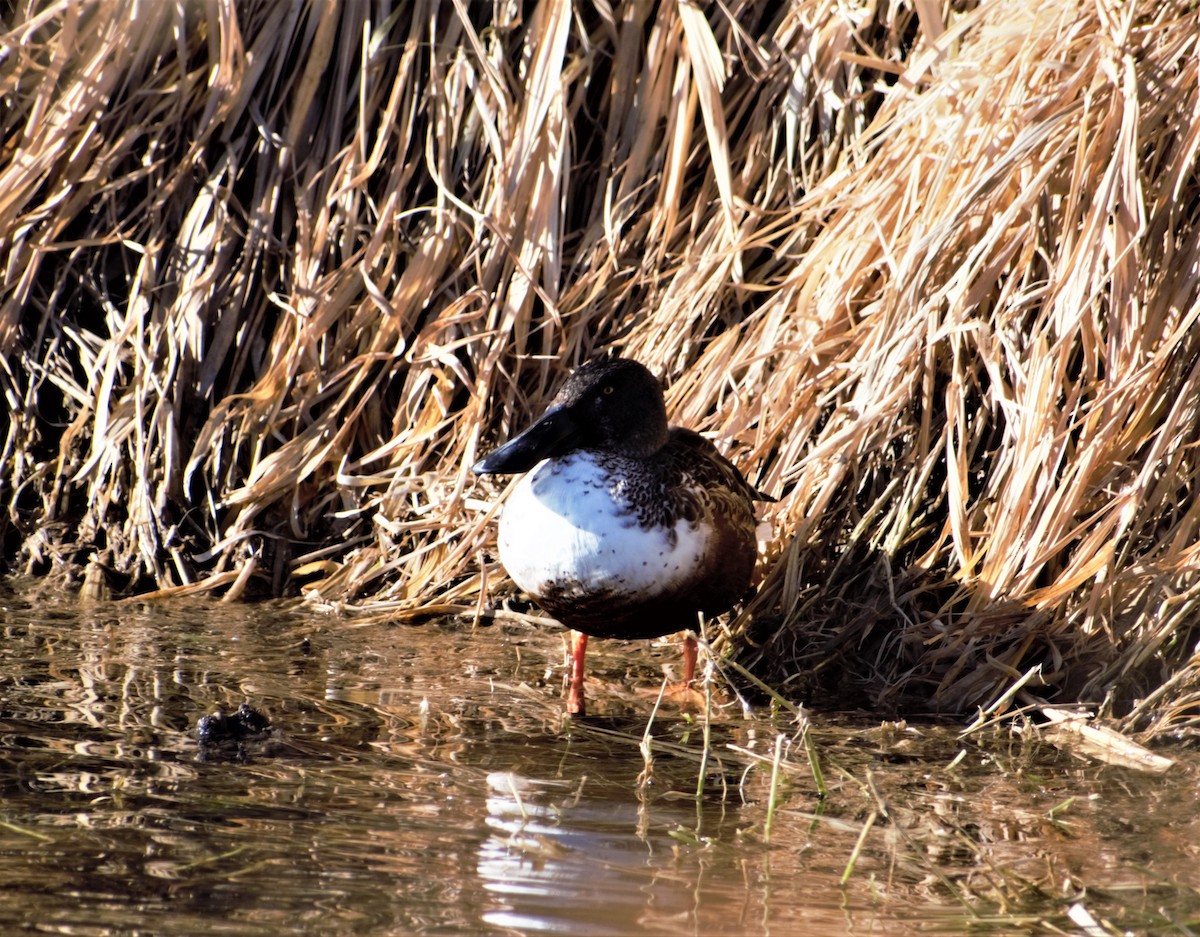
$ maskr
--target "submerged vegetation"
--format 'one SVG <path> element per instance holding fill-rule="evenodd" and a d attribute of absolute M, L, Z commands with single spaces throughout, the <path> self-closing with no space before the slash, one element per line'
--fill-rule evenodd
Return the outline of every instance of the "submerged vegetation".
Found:
<path fill-rule="evenodd" d="M 995 2 L 647 4 L 492 3 L 140 4 L 97 1 L 22 4 L 6 25 L 0 62 L 0 379 L 11 416 L 0 457 L 4 565 L 131 593 L 296 594 L 355 613 L 404 617 L 479 610 L 503 585 L 489 553 L 496 489 L 468 471 L 481 449 L 530 418 L 577 363 L 612 348 L 663 375 L 674 420 L 710 434 L 758 488 L 774 494 L 758 596 L 710 640 L 787 698 L 852 693 L 876 706 L 968 710 L 1021 685 L 1033 698 L 1092 702 L 1151 735 L 1200 727 L 1200 500 L 1200 177 L 1200 54 L 1195 2 Z"/>

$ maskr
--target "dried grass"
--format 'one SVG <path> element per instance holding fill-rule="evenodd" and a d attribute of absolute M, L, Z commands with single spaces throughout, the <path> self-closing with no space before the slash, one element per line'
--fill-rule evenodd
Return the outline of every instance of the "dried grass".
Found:
<path fill-rule="evenodd" d="M 303 592 L 320 604 L 400 617 L 477 610 L 502 577 L 487 555 L 495 491 L 467 471 L 478 449 L 526 421 L 575 363 L 613 346 L 665 375 L 674 419 L 712 434 L 759 487 L 778 493 L 759 595 L 731 625 L 722 644 L 755 672 L 794 697 L 864 692 L 874 705 L 963 709 L 983 704 L 1038 666 L 1043 695 L 1103 703 L 1156 734 L 1200 722 L 1197 460 L 1200 88 L 1195 3 L 832 3 L 577 7 L 546 0 L 521 11 L 501 4 L 128 4 L 98 0 L 24 5 L 10 21 L 0 57 L 0 343 L 10 419 L 0 463 L 6 561 L 71 577 L 102 566 L 118 591 Z"/>

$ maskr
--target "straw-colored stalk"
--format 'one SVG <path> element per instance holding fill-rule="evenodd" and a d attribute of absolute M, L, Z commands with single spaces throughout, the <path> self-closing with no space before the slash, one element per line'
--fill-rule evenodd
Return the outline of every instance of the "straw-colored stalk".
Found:
<path fill-rule="evenodd" d="M 118 592 L 206 590 L 228 595 L 303 593 L 318 604 L 400 617 L 473 610 L 505 589 L 490 541 L 498 487 L 474 480 L 468 467 L 482 448 L 528 421 L 575 364 L 613 347 L 663 374 L 675 419 L 712 435 L 758 486 L 774 493 L 760 592 L 717 643 L 792 698 L 864 690 L 879 704 L 960 709 L 986 702 L 1039 663 L 1044 693 L 1121 704 L 1164 686 L 1135 716 L 1157 732 L 1200 720 L 1200 661 L 1194 656 L 1200 509 L 1197 499 L 1200 63 L 1194 2 L 847 3 L 623 4 L 446 4 L 72 3 L 24 4 L 9 21 L 0 59 L 0 344 L 10 421 L 0 459 L 4 556 L 13 566 L 68 575 L 100 570 Z"/>

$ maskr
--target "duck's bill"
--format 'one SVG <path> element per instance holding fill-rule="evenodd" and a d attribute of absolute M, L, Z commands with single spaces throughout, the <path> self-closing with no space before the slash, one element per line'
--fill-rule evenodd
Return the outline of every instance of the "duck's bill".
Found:
<path fill-rule="evenodd" d="M 544 459 L 563 455 L 575 448 L 579 435 L 578 425 L 568 410 L 562 407 L 553 407 L 523 432 L 478 461 L 472 467 L 475 474 L 513 474 L 528 471 Z"/>

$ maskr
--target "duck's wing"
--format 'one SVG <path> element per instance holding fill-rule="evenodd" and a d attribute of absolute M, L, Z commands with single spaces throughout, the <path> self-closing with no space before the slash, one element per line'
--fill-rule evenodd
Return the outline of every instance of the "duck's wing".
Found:
<path fill-rule="evenodd" d="M 723 456 L 713 443 L 694 431 L 673 425 L 665 449 L 671 461 L 702 485 L 713 490 L 724 489 L 734 496 L 751 501 L 776 502 L 775 498 L 756 489 L 747 482 L 735 465 Z"/>
<path fill-rule="evenodd" d="M 664 449 L 664 456 L 674 470 L 689 476 L 696 485 L 714 492 L 727 492 L 728 497 L 744 501 L 749 505 L 750 501 L 775 501 L 770 495 L 763 493 L 746 481 L 736 466 L 720 453 L 717 448 L 699 433 L 686 430 L 681 426 L 671 426 L 671 435 Z"/>

